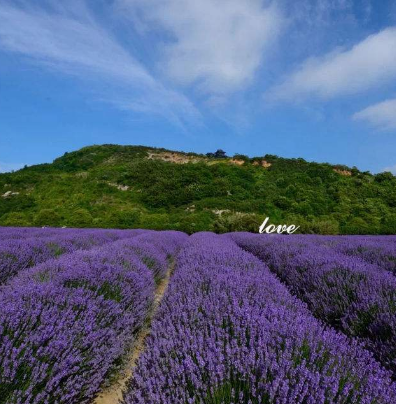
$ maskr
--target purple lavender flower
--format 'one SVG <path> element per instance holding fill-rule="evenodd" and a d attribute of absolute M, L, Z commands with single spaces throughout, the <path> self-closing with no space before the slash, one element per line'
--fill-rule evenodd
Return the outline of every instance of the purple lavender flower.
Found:
<path fill-rule="evenodd" d="M 63 255 L 58 259 L 52 259 L 21 272 L 0 290 L 0 403 L 13 404 L 87 403 L 92 401 L 106 378 L 115 370 L 115 366 L 135 337 L 136 332 L 143 323 L 154 298 L 154 274 L 130 245 L 135 241 L 125 238 L 87 251 L 82 250 Z M 187 239 L 186 234 L 162 232 L 153 236 L 157 249 L 145 250 L 147 257 L 156 260 L 158 255 L 163 256 L 163 249 L 177 250 Z M 149 240 L 144 241 L 149 247 Z"/>
<path fill-rule="evenodd" d="M 232 234 L 231 236 L 240 246 L 254 254 L 265 262 L 289 288 L 291 292 L 306 302 L 315 316 L 348 335 L 359 339 L 374 353 L 378 360 L 396 374 L 396 277 L 387 271 L 356 256 L 343 254 L 328 246 L 329 237 L 296 235 L 289 237 L 266 236 L 249 234 Z"/>
<path fill-rule="evenodd" d="M 291 295 L 262 262 L 239 248 L 228 238 L 206 233 L 192 235 L 177 257 L 177 267 L 168 290 L 153 323 L 146 350 L 141 357 L 124 399 L 124 404 L 230 404 L 274 403 L 279 404 L 318 403 L 390 403 L 396 401 L 396 389 L 390 379 L 390 375 L 356 342 L 335 331 L 326 328 L 312 316 L 304 304 Z"/>
<path fill-rule="evenodd" d="M 66 253 L 70 253 L 79 250 L 86 250 L 103 245 L 109 242 L 124 238 L 128 238 L 139 235 L 141 232 L 131 231 L 86 230 L 66 229 L 19 229 L 5 235 L 9 237 L 2 237 L 3 230 L 0 229 L 0 285 L 6 282 L 20 271 L 50 259 L 58 257 Z"/>

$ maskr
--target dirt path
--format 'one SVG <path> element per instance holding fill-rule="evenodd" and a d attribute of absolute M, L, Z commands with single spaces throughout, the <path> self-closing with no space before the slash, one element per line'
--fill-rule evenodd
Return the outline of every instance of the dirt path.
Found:
<path fill-rule="evenodd" d="M 136 367 L 138 360 L 145 348 L 145 342 L 147 337 L 150 333 L 152 320 L 164 295 L 170 280 L 171 275 L 174 269 L 175 262 L 172 262 L 169 267 L 165 278 L 160 281 L 156 289 L 154 302 L 145 324 L 137 335 L 135 342 L 129 353 L 125 363 L 124 369 L 120 373 L 119 379 L 110 386 L 100 393 L 93 403 L 94 404 L 116 404 L 121 403 L 123 392 L 129 379 L 132 377 L 134 368 Z"/>

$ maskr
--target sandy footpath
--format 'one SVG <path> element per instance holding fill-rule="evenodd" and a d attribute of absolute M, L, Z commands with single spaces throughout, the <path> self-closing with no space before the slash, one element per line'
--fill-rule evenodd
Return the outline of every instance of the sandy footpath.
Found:
<path fill-rule="evenodd" d="M 121 402 L 124 390 L 128 381 L 133 375 L 133 371 L 141 354 L 145 348 L 145 342 L 147 337 L 150 333 L 152 320 L 163 297 L 169 283 L 175 264 L 173 261 L 168 269 L 166 276 L 158 284 L 156 289 L 154 302 L 144 326 L 142 328 L 138 333 L 134 343 L 129 353 L 119 377 L 111 386 L 103 390 L 93 402 L 93 404 L 117 404 Z"/>

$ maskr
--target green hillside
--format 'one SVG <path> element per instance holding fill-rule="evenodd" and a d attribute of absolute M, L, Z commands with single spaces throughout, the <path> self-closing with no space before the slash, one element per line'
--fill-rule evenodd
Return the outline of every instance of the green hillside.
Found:
<path fill-rule="evenodd" d="M 86 147 L 78 151 L 67 153 L 52 163 L 26 167 L 14 173 L 0 174 L 0 226 L 47 226 L 176 229 L 188 232 L 211 230 L 219 232 L 242 230 L 255 231 L 267 215 L 274 224 L 286 223 L 300 225 L 302 231 L 329 234 L 396 234 L 396 177 L 387 172 L 375 175 L 346 167 L 327 164 L 309 163 L 302 159 L 286 159 L 271 155 L 254 158 L 239 156 L 229 158 L 176 152 L 139 146 L 102 145 Z"/>

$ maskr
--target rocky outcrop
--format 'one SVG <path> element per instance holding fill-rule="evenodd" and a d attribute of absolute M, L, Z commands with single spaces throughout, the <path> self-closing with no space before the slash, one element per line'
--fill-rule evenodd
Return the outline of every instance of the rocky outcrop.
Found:
<path fill-rule="evenodd" d="M 8 198 L 12 196 L 19 195 L 19 192 L 16 192 L 9 191 L 5 192 L 2 196 L 2 198 Z"/>
<path fill-rule="evenodd" d="M 108 185 L 116 188 L 121 191 L 128 191 L 130 187 L 129 186 L 120 184 L 112 183 L 108 182 L 110 183 L 107 183 Z"/>

